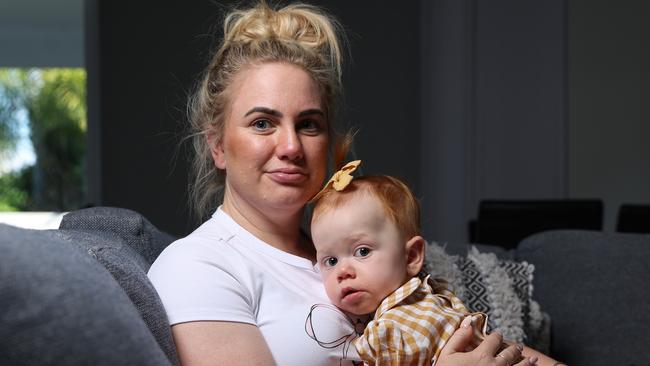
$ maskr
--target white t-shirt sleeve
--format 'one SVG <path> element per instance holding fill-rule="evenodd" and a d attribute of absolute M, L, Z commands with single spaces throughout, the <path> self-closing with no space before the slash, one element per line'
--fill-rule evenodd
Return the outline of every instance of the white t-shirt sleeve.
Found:
<path fill-rule="evenodd" d="M 148 275 L 159 295 L 165 308 L 171 325 L 193 321 L 226 321 L 247 323 L 256 325 L 252 294 L 239 281 L 233 265 L 223 256 L 218 256 L 218 248 L 214 248 L 214 243 L 203 243 L 199 241 L 186 241 L 182 239 L 172 244 L 163 251 L 149 270 Z"/>

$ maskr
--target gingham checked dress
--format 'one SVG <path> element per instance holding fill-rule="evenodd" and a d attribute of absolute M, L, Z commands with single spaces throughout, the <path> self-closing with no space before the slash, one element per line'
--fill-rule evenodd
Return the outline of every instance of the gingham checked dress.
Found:
<path fill-rule="evenodd" d="M 414 277 L 382 301 L 375 313 L 373 320 L 368 323 L 363 334 L 353 342 L 360 356 L 368 365 L 383 366 L 400 366 L 433 365 L 443 347 L 465 317 L 470 314 L 466 307 L 451 291 L 430 281 L 428 276 L 425 280 Z M 479 326 L 474 328 L 477 340 L 483 339 L 487 318 L 483 313 L 475 313 Z"/>

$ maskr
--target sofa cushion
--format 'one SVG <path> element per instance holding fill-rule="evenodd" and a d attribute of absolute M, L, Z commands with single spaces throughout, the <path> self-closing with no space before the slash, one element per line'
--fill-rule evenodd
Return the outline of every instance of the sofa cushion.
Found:
<path fill-rule="evenodd" d="M 474 311 L 480 311 L 489 314 L 488 323 L 488 331 L 499 330 L 506 338 L 519 342 L 525 341 L 525 326 L 528 322 L 528 314 L 530 298 L 529 294 L 530 280 L 532 280 L 532 269 L 528 264 L 509 261 L 500 261 L 495 258 L 490 258 L 476 250 L 465 258 L 459 258 L 457 262 L 462 274 L 465 287 L 464 300 L 468 308 Z"/>
<path fill-rule="evenodd" d="M 514 260 L 515 251 L 511 249 L 506 249 L 502 247 L 494 245 L 475 243 L 468 244 L 466 243 L 446 243 L 443 247 L 447 253 L 453 255 L 457 255 L 462 257 L 466 256 L 469 251 L 472 247 L 476 247 L 480 252 L 485 253 L 494 253 L 499 259 L 510 260 Z"/>
<path fill-rule="evenodd" d="M 650 359 L 646 351 L 650 332 L 650 314 L 647 310 L 647 304 L 650 300 L 650 273 L 647 262 L 650 257 L 650 235 L 630 234 L 617 234 L 588 231 L 551 231 L 533 235 L 521 242 L 517 250 L 517 258 L 534 264 L 536 268 L 534 283 L 536 297 L 544 310 L 550 314 L 552 321 L 552 354 L 558 359 L 573 365 L 646 365 Z"/>
<path fill-rule="evenodd" d="M 48 232 L 20 229 L 0 224 L 0 334 L 0 364 L 5 365 L 83 365 L 169 365 L 168 360 L 130 300 L 108 272 L 93 259 L 77 246 Z"/>
<path fill-rule="evenodd" d="M 108 270 L 113 277 L 126 293 L 133 303 L 161 348 L 165 353 L 172 364 L 178 364 L 178 358 L 170 330 L 170 326 L 162 303 L 156 291 L 147 276 L 146 272 L 150 265 L 133 249 L 112 232 L 97 232 L 66 230 L 55 230 L 48 233 L 82 248 Z"/>
<path fill-rule="evenodd" d="M 106 207 L 93 207 L 71 212 L 64 216 L 60 225 L 59 229 L 72 230 L 110 232 L 119 236 L 130 246 L 144 258 L 149 265 L 157 258 L 161 251 L 176 238 L 159 230 L 140 214 L 134 211 L 122 208 Z"/>
<path fill-rule="evenodd" d="M 500 331 L 507 339 L 518 342 L 535 343 L 535 346 L 544 348 L 550 341 L 542 335 L 549 319 L 543 316 L 537 303 L 532 300 L 532 282 L 534 267 L 527 263 L 500 259 L 493 253 L 480 251 L 474 246 L 466 246 L 464 255 L 461 250 L 456 250 L 457 255 L 449 255 L 439 246 L 434 243 L 427 246 L 427 268 L 434 278 L 442 278 L 449 282 L 452 289 L 471 311 L 480 311 L 488 314 L 488 329 Z"/>

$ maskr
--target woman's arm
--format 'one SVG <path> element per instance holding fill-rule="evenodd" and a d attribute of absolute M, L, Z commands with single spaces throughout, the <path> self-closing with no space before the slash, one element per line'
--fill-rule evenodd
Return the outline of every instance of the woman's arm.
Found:
<path fill-rule="evenodd" d="M 457 329 L 444 347 L 436 363 L 436 366 L 507 366 L 511 365 L 522 366 L 529 366 L 536 365 L 537 356 L 523 357 L 521 349 L 514 344 L 499 352 L 502 344 L 502 336 L 497 333 L 490 334 L 485 339 L 476 349 L 466 352 L 466 348 L 471 344 L 474 334 L 472 327 L 471 317 L 467 317 L 461 324 L 461 327 Z"/>
<path fill-rule="evenodd" d="M 172 327 L 172 333 L 179 357 L 181 365 L 230 365 L 234 366 L 243 365 L 248 365 L 270 366 L 275 365 L 272 355 L 259 329 L 254 325 L 234 322 L 212 321 L 199 321 L 177 324 Z"/>
<path fill-rule="evenodd" d="M 538 361 L 536 365 L 541 366 L 547 366 L 564 365 L 563 363 L 559 363 L 555 360 L 544 354 L 534 349 L 524 346 L 522 353 L 525 357 L 537 357 Z"/>

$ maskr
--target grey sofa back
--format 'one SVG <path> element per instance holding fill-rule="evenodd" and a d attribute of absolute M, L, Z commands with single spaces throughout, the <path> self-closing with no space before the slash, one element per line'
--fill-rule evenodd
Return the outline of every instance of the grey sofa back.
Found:
<path fill-rule="evenodd" d="M 535 265 L 534 296 L 544 311 L 550 314 L 552 321 L 552 351 L 555 357 L 572 365 L 650 365 L 650 313 L 647 305 L 650 301 L 650 235 L 610 233 L 591 231 L 550 231 L 528 237 L 519 244 L 515 255 L 517 260 L 524 260 Z"/>
<path fill-rule="evenodd" d="M 527 262 L 535 265 L 533 281 L 533 298 L 551 318 L 551 355 L 571 365 L 622 365 L 637 366 L 650 364 L 650 315 L 647 305 L 650 301 L 650 242 L 650 234 L 605 233 L 598 231 L 572 230 L 558 230 L 538 233 L 524 239 L 515 249 L 505 250 L 499 247 L 481 244 L 450 244 L 445 248 L 452 254 L 465 255 L 471 245 L 475 245 L 481 252 L 492 252 L 501 258 Z"/>
<path fill-rule="evenodd" d="M 158 230 L 138 213 L 124 209 L 100 207 L 72 212 L 64 217 L 60 230 L 40 231 L 19 229 L 0 224 L 0 356 L 0 364 L 86 364 L 103 365 L 126 364 L 151 365 L 178 365 L 178 360 L 164 308 L 146 275 L 150 264 L 174 238 Z M 650 235 L 634 234 L 612 234 L 584 231 L 551 231 L 534 235 L 523 240 L 515 250 L 507 250 L 479 244 L 479 250 L 493 252 L 502 258 L 529 262 L 535 265 L 533 297 L 551 317 L 552 327 L 551 355 L 572 365 L 645 365 L 650 363 L 650 313 L 646 310 L 650 295 L 650 271 L 646 263 L 650 257 Z M 469 245 L 447 245 L 448 252 L 464 255 Z"/>
<path fill-rule="evenodd" d="M 134 250 L 150 265 L 157 258 L 161 251 L 176 238 L 159 230 L 139 213 L 128 209 L 111 207 L 94 207 L 70 212 L 63 217 L 59 229 L 65 230 L 86 231 L 94 233 L 113 233 L 123 240 L 128 246 Z"/>

